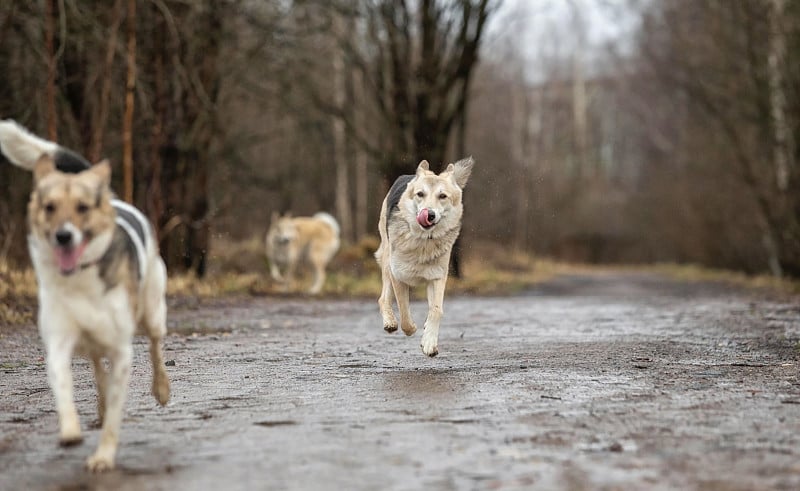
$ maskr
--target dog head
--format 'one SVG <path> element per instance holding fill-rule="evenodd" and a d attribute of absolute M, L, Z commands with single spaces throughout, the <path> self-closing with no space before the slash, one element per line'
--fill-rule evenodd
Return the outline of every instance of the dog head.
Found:
<path fill-rule="evenodd" d="M 463 210 L 462 197 L 462 191 L 470 176 L 474 162 L 471 157 L 448 165 L 446 169 L 438 175 L 430 171 L 428 162 L 424 160 L 418 166 L 415 178 L 407 185 L 405 204 L 409 208 L 405 211 L 415 214 L 417 224 L 424 230 L 429 230 L 441 224 L 445 230 L 449 229 L 459 224 Z"/>
<path fill-rule="evenodd" d="M 297 229 L 292 218 L 291 213 L 287 213 L 282 216 L 275 212 L 273 212 L 270 227 L 268 233 L 268 241 L 276 247 L 284 247 L 293 242 L 296 238 L 298 234 Z"/>
<path fill-rule="evenodd" d="M 110 164 L 105 160 L 78 174 L 69 174 L 58 171 L 52 158 L 48 156 L 41 156 L 34 168 L 34 187 L 28 206 L 29 227 L 31 235 L 43 249 L 42 253 L 52 255 L 61 274 L 68 275 L 76 271 L 80 265 L 99 259 L 107 246 L 115 225 L 115 212 L 111 204 L 110 178 L 111 174 Z"/>

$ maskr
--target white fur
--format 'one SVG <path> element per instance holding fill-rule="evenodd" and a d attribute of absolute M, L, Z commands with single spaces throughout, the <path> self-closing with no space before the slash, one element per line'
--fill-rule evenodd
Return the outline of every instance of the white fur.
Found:
<path fill-rule="evenodd" d="M 86 246 L 78 268 L 72 274 L 64 275 L 59 269 L 52 245 L 44 235 L 35 229 L 30 231 L 28 238 L 29 253 L 37 276 L 39 305 L 39 328 L 47 353 L 48 378 L 55 397 L 60 429 L 60 442 L 65 445 L 82 441 L 80 424 L 74 403 L 71 364 L 73 354 L 80 354 L 92 360 L 98 389 L 98 411 L 102 426 L 98 448 L 86 462 L 90 471 L 101 471 L 113 468 L 131 368 L 133 335 L 140 329 L 150 338 L 150 353 L 153 366 L 153 394 L 163 406 L 169 398 L 169 384 L 164 367 L 161 342 L 166 333 L 166 269 L 157 249 L 156 241 L 149 235 L 143 244 L 138 244 L 141 273 L 138 291 L 130 293 L 123 282 L 110 288 L 100 276 L 97 261 L 106 255 L 114 233 L 111 228 L 100 233 Z M 54 155 L 59 145 L 34 136 L 12 121 L 0 121 L 0 149 L 14 164 L 31 170 L 43 154 Z M 145 220 L 140 212 L 126 204 L 133 209 L 138 220 Z M 144 221 L 143 226 L 146 233 L 151 234 L 151 227 Z M 102 359 L 109 361 L 110 370 L 107 374 Z M 139 240 L 136 232 L 128 231 L 133 240 Z M 73 235 L 82 233 L 73 226 Z"/>
<path fill-rule="evenodd" d="M 39 158 L 44 155 L 54 156 L 59 149 L 59 145 L 53 142 L 45 140 L 29 132 L 19 124 L 12 120 L 2 120 L 0 123 L 0 151 L 14 164 L 31 171 Z"/>
<path fill-rule="evenodd" d="M 469 177 L 474 161 L 469 158 L 450 165 L 438 176 L 429 170 L 426 160 L 420 163 L 415 177 L 407 184 L 397 205 L 398 211 L 388 210 L 389 196 L 383 202 L 379 224 L 381 243 L 376 256 L 382 272 L 382 292 L 378 301 L 385 329 L 389 333 L 397 331 L 398 323 L 392 307 L 392 290 L 398 306 L 400 327 L 406 335 L 411 336 L 418 330 L 411 317 L 409 306 L 410 287 L 422 283 L 427 284 L 428 312 L 421 341 L 421 349 L 425 355 L 434 356 L 438 354 L 438 340 L 440 324 L 443 313 L 443 301 L 452 247 L 460 232 L 463 212 L 462 189 Z M 433 227 L 425 228 L 417 222 L 417 216 L 423 208 L 434 212 Z M 387 211 L 392 212 L 391 219 L 387 219 Z"/>

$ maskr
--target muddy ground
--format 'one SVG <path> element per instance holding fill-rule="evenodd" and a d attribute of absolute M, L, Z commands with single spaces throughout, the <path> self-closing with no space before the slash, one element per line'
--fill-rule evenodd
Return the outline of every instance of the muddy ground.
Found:
<path fill-rule="evenodd" d="M 0 489 L 120 489 L 129 490 L 244 489 L 431 490 L 468 489 L 800 489 L 800 305 L 797 301 L 710 284 L 682 284 L 651 275 L 618 273 L 562 277 L 524 295 L 507 298 L 446 298 L 439 356 L 430 360 L 419 351 L 419 333 L 413 338 L 383 332 L 375 300 L 348 301 L 260 298 L 173 304 L 166 350 L 174 397 L 168 406 L 160 409 L 149 394 L 150 373 L 144 339 L 137 340 L 135 362 L 116 471 L 94 477 L 83 470 L 83 462 L 96 446 L 98 431 L 89 427 L 95 416 L 95 396 L 88 363 L 76 360 L 76 399 L 86 435 L 83 445 L 66 449 L 57 447 L 57 424 L 36 328 L 0 328 Z M 419 301 L 412 306 L 420 328 L 426 311 Z"/>

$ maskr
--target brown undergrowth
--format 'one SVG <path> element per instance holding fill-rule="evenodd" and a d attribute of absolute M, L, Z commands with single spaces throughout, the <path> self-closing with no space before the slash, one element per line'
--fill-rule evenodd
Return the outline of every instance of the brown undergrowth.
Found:
<path fill-rule="evenodd" d="M 537 257 L 528 253 L 512 250 L 498 243 L 473 242 L 463 249 L 462 278 L 450 278 L 447 289 L 448 295 L 466 295 L 499 296 L 516 294 L 559 275 L 601 273 L 611 269 L 649 272 L 663 275 L 679 281 L 711 281 L 791 295 L 800 295 L 800 282 L 763 275 L 751 276 L 736 272 L 716 270 L 694 266 L 668 264 L 637 266 L 618 266 L 610 267 L 567 264 Z M 217 238 L 214 244 L 214 252 L 209 259 L 209 274 L 203 279 L 190 274 L 177 274 L 169 276 L 168 295 L 175 300 L 236 296 L 289 296 L 305 298 L 302 288 L 308 284 L 301 281 L 298 292 L 288 292 L 270 278 L 261 239 L 253 239 L 235 242 Z M 328 276 L 321 298 L 377 298 L 380 291 L 380 272 L 373 256 L 378 244 L 377 238 L 368 237 L 355 244 L 343 247 L 328 267 Z M 13 267 L 0 259 L 0 327 L 31 324 L 35 321 L 36 301 L 36 287 L 35 276 L 30 267 Z M 418 287 L 414 293 L 414 298 L 424 298 L 424 287 Z"/>

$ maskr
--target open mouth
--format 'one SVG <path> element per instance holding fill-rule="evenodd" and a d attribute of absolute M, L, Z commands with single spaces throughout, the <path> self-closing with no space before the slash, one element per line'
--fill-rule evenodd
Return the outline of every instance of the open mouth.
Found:
<path fill-rule="evenodd" d="M 55 253 L 56 258 L 60 272 L 64 275 L 69 275 L 75 272 L 78 266 L 78 262 L 86 247 L 86 243 L 84 242 L 75 247 L 71 245 L 67 246 L 56 246 Z"/>
<path fill-rule="evenodd" d="M 424 229 L 429 229 L 435 225 L 435 223 L 432 218 L 433 214 L 429 212 L 428 208 L 424 208 L 420 210 L 416 218 L 419 225 Z"/>

